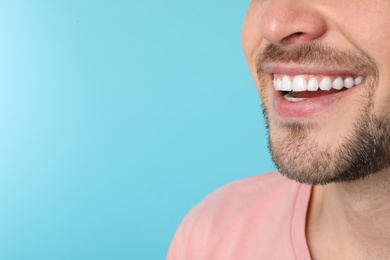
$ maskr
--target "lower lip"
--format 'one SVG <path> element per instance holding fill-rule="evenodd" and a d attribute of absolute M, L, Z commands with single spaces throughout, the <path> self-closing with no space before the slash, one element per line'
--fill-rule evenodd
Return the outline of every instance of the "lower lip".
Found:
<path fill-rule="evenodd" d="M 308 98 L 304 100 L 296 102 L 292 102 L 287 100 L 283 97 L 284 94 L 280 91 L 274 92 L 274 100 L 273 104 L 275 113 L 281 117 L 290 118 L 305 118 L 315 116 L 326 111 L 333 105 L 344 97 L 350 94 L 354 89 L 359 87 L 353 87 L 353 88 L 336 93 L 332 94 L 315 97 Z"/>

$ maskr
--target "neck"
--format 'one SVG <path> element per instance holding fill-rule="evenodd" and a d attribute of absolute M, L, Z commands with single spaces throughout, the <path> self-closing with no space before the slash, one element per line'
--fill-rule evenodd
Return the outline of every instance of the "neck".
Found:
<path fill-rule="evenodd" d="M 370 176 L 365 179 L 348 183 L 339 183 L 315 187 L 308 215 L 307 233 L 309 245 L 313 254 L 323 255 L 332 259 L 354 259 L 365 258 L 370 259 L 382 258 L 386 259 L 390 258 L 390 204 L 389 200 L 390 188 L 390 169 Z M 315 242 L 320 240 L 320 244 Z"/>

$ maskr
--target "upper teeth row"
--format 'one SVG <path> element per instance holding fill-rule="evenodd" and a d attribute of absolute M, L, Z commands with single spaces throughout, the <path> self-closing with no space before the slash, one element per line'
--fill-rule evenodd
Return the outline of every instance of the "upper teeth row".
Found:
<path fill-rule="evenodd" d="M 361 76 L 354 78 L 350 76 L 343 79 L 342 77 L 338 77 L 333 80 L 329 77 L 324 77 L 319 83 L 316 78 L 312 78 L 307 82 L 304 76 L 300 75 L 293 77 L 293 81 L 291 81 L 290 76 L 284 75 L 282 79 L 278 78 L 274 78 L 273 83 L 275 90 L 286 91 L 293 91 L 297 92 L 302 91 L 317 91 L 318 89 L 323 90 L 327 90 L 334 89 L 339 90 L 343 88 L 350 88 L 363 82 L 363 77 Z"/>

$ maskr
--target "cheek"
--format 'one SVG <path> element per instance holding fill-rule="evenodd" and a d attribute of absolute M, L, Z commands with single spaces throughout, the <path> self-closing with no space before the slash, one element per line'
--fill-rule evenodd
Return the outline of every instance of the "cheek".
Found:
<path fill-rule="evenodd" d="M 381 70 L 380 71 L 380 76 L 377 88 L 374 95 L 374 112 L 377 116 L 389 118 L 390 110 L 390 76 L 389 72 L 385 72 Z"/>
<path fill-rule="evenodd" d="M 340 32 L 353 45 L 364 52 L 379 64 L 381 62 L 390 62 L 390 55 L 387 54 L 390 49 L 390 1 L 374 1 L 364 0 L 358 1 L 346 0 L 344 1 L 337 1 L 337 4 L 331 5 L 327 8 L 327 11 L 331 21 L 335 27 L 336 31 Z M 345 9 L 349 13 L 354 15 L 345 15 Z M 329 2 L 333 2 L 335 0 L 329 0 Z"/>
<path fill-rule="evenodd" d="M 373 97 L 374 113 L 378 116 L 382 116 L 389 117 L 390 107 L 390 25 L 390 1 L 373 1 L 373 2 L 361 1 L 359 5 L 354 5 L 349 1 L 338 1 L 339 6 L 328 10 L 333 16 L 332 22 L 337 26 L 338 32 L 341 32 L 344 36 L 343 38 L 348 40 L 351 45 L 367 54 L 374 62 L 377 66 L 379 71 L 379 77 L 378 86 L 371 86 L 375 88 Z M 344 17 L 341 11 L 344 8 L 355 15 Z M 365 8 L 361 7 L 364 2 Z"/>
<path fill-rule="evenodd" d="M 246 58 L 248 63 L 250 64 L 259 41 L 258 31 L 253 28 L 256 28 L 255 24 L 251 23 L 246 17 L 246 19 L 243 26 L 242 33 L 242 46 L 245 57 Z"/>
<path fill-rule="evenodd" d="M 243 51 L 249 67 L 251 73 L 256 85 L 256 86 L 259 91 L 259 82 L 256 70 L 256 59 L 257 55 L 264 44 L 264 41 L 260 34 L 258 28 L 260 20 L 261 6 L 261 1 L 256 0 L 252 0 L 252 1 L 248 9 L 242 29 L 242 45 Z"/>
<path fill-rule="evenodd" d="M 248 9 L 242 29 L 242 45 L 245 57 L 246 57 L 248 64 L 252 67 L 251 65 L 255 59 L 255 56 L 261 44 L 262 40 L 258 29 L 258 25 L 260 20 L 260 11 L 258 1 L 252 1 Z"/>

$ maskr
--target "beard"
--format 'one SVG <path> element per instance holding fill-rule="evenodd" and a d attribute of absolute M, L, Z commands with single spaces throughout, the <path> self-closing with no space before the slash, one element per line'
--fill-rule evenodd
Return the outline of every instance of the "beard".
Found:
<path fill-rule="evenodd" d="M 334 182 L 349 182 L 360 179 L 380 171 L 390 166 L 390 119 L 377 117 L 373 112 L 374 102 L 374 94 L 378 84 L 378 70 L 375 64 L 369 57 L 362 53 L 344 52 L 317 44 L 310 44 L 291 49 L 287 49 L 274 45 L 269 45 L 259 55 L 257 70 L 260 82 L 260 92 L 264 104 L 267 99 L 264 89 L 270 86 L 265 83 L 265 73 L 261 68 L 269 62 L 294 62 L 304 64 L 339 67 L 347 68 L 357 74 L 366 76 L 366 91 L 362 98 L 362 106 L 354 122 L 352 131 L 341 140 L 335 147 L 320 145 L 318 137 L 312 138 L 313 134 L 319 126 L 313 123 L 298 121 L 270 121 L 267 107 L 263 107 L 263 113 L 267 122 L 269 148 L 274 162 L 280 173 L 293 180 L 312 185 L 322 185 Z M 280 138 L 274 136 L 277 131 L 282 132 L 284 137 Z"/>

